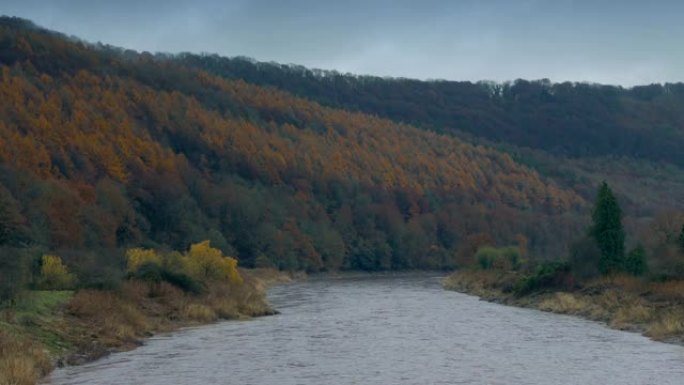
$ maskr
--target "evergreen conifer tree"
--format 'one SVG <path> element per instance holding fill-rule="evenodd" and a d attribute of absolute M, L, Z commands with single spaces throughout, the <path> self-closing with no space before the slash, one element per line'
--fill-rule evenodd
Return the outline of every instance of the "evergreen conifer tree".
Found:
<path fill-rule="evenodd" d="M 601 252 L 601 256 L 598 262 L 599 271 L 604 274 L 620 271 L 624 270 L 624 245 L 625 235 L 622 223 L 622 213 L 618 203 L 610 188 L 605 181 L 600 186 L 592 217 L 593 223 L 590 229 L 590 235 L 596 242 Z"/>

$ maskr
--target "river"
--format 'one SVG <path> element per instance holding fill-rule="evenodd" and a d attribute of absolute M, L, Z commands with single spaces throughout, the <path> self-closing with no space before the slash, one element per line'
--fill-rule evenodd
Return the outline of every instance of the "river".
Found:
<path fill-rule="evenodd" d="M 54 385 L 81 384 L 95 385 L 250 384 L 258 385 L 395 384 L 514 384 L 521 385 L 586 384 L 609 385 L 684 384 L 684 347 L 655 342 L 637 334 L 612 330 L 600 324 L 572 317 L 484 302 L 474 297 L 441 289 L 438 274 L 350 275 L 319 277 L 272 288 L 269 294 L 270 301 L 282 314 L 245 321 L 228 321 L 153 337 L 143 346 L 130 352 L 118 353 L 86 365 L 57 369 L 45 382 Z"/>

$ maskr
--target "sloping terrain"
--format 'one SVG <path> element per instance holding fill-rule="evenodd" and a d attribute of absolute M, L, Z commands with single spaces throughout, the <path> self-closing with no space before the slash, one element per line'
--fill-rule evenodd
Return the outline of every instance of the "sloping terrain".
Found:
<path fill-rule="evenodd" d="M 566 190 L 516 162 L 505 153 L 374 116 L 324 106 L 277 89 L 219 77 L 183 64 L 177 59 L 91 45 L 37 27 L 23 20 L 4 17 L 0 22 L 0 138 L 2 170 L 0 174 L 6 244 L 31 245 L 60 250 L 110 250 L 133 245 L 183 247 L 208 237 L 226 252 L 237 256 L 243 265 L 270 265 L 311 270 L 345 268 L 372 269 L 451 266 L 469 236 L 483 234 L 502 244 L 525 238 L 534 254 L 563 250 L 565 238 L 577 231 L 585 201 L 572 191 Z"/>

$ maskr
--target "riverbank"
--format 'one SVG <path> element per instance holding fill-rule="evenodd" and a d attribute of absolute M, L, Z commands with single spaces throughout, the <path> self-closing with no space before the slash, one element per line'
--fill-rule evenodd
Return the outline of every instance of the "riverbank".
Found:
<path fill-rule="evenodd" d="M 680 344 L 684 344 L 684 281 L 647 282 L 637 278 L 626 276 L 603 277 L 592 280 L 571 291 L 542 291 L 524 295 L 515 295 L 512 289 L 517 281 L 521 278 L 518 273 L 499 271 L 479 271 L 465 270 L 456 272 L 443 279 L 443 288 L 477 296 L 487 301 L 557 313 L 578 316 L 607 324 L 611 328 L 639 333 L 658 341 Z"/>
<path fill-rule="evenodd" d="M 279 385 L 289 383 L 302 385 L 393 384 L 520 384 L 537 385 L 590 384 L 613 385 L 642 384 L 679 385 L 684 377 L 684 347 L 653 342 L 636 334 L 619 332 L 575 317 L 562 317 L 479 301 L 473 297 L 442 291 L 438 277 L 444 277 L 443 272 L 389 273 L 374 274 L 351 272 L 336 274 L 323 274 L 289 285 L 279 285 L 269 290 L 269 298 L 282 315 L 246 322 L 221 322 L 210 326 L 194 328 L 150 341 L 144 346 L 95 363 L 56 371 L 49 379 L 56 384 L 87 384 L 110 385 L 133 384 L 157 385 L 180 384 L 216 384 L 224 381 L 233 384 Z"/>
<path fill-rule="evenodd" d="M 215 283 L 208 286 L 206 292 L 200 295 L 189 294 L 165 282 L 153 283 L 132 280 L 125 282 L 116 290 L 81 290 L 75 293 L 67 291 L 31 291 L 19 298 L 15 306 L 0 311 L 0 385 L 31 385 L 47 374 L 56 366 L 81 364 L 118 351 L 128 350 L 141 345 L 144 339 L 157 333 L 171 331 L 184 327 L 231 319 L 240 319 L 276 314 L 266 299 L 266 290 L 270 285 L 286 282 L 293 278 L 290 274 L 267 269 L 247 270 L 240 271 L 244 280 L 243 284 Z"/>

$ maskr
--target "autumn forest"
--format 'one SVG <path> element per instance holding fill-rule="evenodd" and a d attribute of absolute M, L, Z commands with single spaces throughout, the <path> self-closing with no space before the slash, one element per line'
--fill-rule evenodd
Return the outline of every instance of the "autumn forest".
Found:
<path fill-rule="evenodd" d="M 38 27 L 26 20 L 4 17 L 0 21 L 0 239 L 3 275 L 26 276 L 22 266 L 48 252 L 58 254 L 84 286 L 102 287 L 125 274 L 127 249 L 187 250 L 189 246 L 206 240 L 242 265 L 314 272 L 335 270 L 446 269 L 470 264 L 479 246 L 517 246 L 524 258 L 547 261 L 563 257 L 584 234 L 596 188 L 602 180 L 608 180 L 626 207 L 626 221 L 631 243 L 644 242 L 652 250 L 669 250 L 673 261 L 681 257 L 674 245 L 684 203 L 675 199 L 684 189 L 684 158 L 679 150 L 684 142 L 684 85 L 674 84 L 630 88 L 523 80 L 505 84 L 435 81 L 429 82 L 359 76 L 207 55 L 142 53 L 83 41 Z"/>

